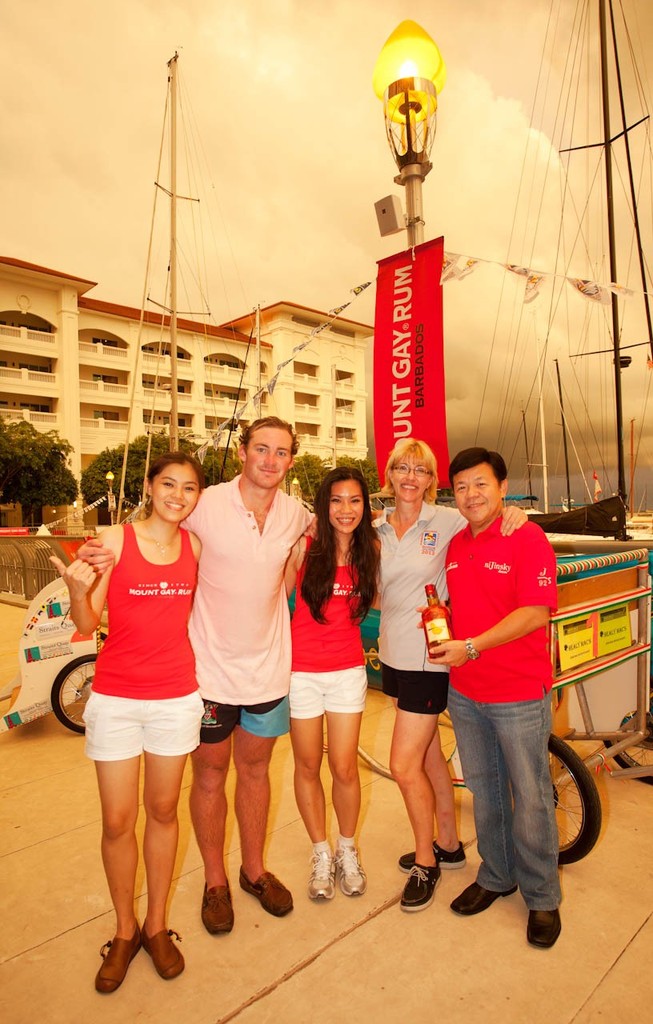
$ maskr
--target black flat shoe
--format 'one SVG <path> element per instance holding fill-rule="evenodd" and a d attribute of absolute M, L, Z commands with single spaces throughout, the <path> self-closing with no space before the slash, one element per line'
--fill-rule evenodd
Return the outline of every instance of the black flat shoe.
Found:
<path fill-rule="evenodd" d="M 482 912 L 489 908 L 498 898 L 509 896 L 517 891 L 517 885 L 508 890 L 500 892 L 487 890 L 474 881 L 450 904 L 451 909 L 459 915 L 468 916 L 474 915 Z"/>
<path fill-rule="evenodd" d="M 550 948 L 556 943 L 561 931 L 561 922 L 558 908 L 548 911 L 530 910 L 527 931 L 527 940 L 533 946 L 541 948 Z"/>

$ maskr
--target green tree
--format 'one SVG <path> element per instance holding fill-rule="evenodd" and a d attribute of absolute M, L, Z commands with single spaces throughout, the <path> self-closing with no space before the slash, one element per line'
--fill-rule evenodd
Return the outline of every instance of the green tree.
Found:
<path fill-rule="evenodd" d="M 203 467 L 207 486 L 232 480 L 241 470 L 241 463 L 233 449 L 227 449 L 225 457 L 225 447 L 215 449 L 209 448 L 203 462 Z"/>
<path fill-rule="evenodd" d="M 376 465 L 371 459 L 358 459 L 347 456 L 337 457 L 337 465 L 356 468 L 360 470 L 367 484 L 370 494 L 377 492 L 381 489 Z"/>
<path fill-rule="evenodd" d="M 105 448 L 81 473 L 81 488 L 85 503 L 90 504 L 107 493 L 108 485 L 105 475 L 110 471 L 114 474 L 113 491 L 119 494 L 125 446 L 121 445 L 113 449 Z M 140 503 L 148 448 L 148 437 L 142 434 L 129 444 L 124 491 L 125 499 L 135 505 Z M 153 433 L 150 437 L 150 463 L 160 455 L 169 451 L 169 437 L 162 433 Z M 191 451 L 190 445 L 186 442 L 180 441 L 181 450 Z"/>
<path fill-rule="evenodd" d="M 77 498 L 78 485 L 67 461 L 73 447 L 53 430 L 42 434 L 26 421 L 6 424 L 0 418 L 0 500 L 5 503 L 20 503 L 23 514 L 23 520 L 33 524 L 35 520 L 41 521 L 41 510 L 44 505 L 61 505 L 70 504 Z"/>
<path fill-rule="evenodd" d="M 112 449 L 104 449 L 81 474 L 81 489 L 86 503 L 90 504 L 108 492 L 106 474 L 110 471 L 114 473 L 113 490 L 118 497 L 124 457 L 124 444 Z M 127 460 L 124 493 L 125 499 L 134 505 L 140 504 L 148 452 L 148 435 L 141 435 L 130 442 Z M 224 448 L 207 450 L 203 465 L 207 485 L 232 479 L 240 470 L 240 463 L 232 451 L 228 450 L 225 467 L 223 472 Z M 153 433 L 150 437 L 149 465 L 159 456 L 169 452 L 169 436 L 163 433 Z M 179 449 L 193 456 L 198 448 L 183 436 L 179 442 Z"/>

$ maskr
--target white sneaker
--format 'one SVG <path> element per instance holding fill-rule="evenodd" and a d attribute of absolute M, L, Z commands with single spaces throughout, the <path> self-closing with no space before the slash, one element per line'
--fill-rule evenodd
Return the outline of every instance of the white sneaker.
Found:
<path fill-rule="evenodd" d="M 335 864 L 337 869 L 341 891 L 348 896 L 361 895 L 366 891 L 367 883 L 366 875 L 360 863 L 357 849 L 353 847 L 339 847 L 335 854 Z"/>
<path fill-rule="evenodd" d="M 310 899 L 315 900 L 323 899 L 330 900 L 335 896 L 335 860 L 330 850 L 319 853 L 313 853 L 312 860 L 312 871 L 308 885 L 308 894 Z"/>

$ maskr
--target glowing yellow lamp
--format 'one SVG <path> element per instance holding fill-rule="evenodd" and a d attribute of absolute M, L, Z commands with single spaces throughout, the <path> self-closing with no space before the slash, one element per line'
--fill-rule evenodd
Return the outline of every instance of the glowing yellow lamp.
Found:
<path fill-rule="evenodd" d="M 433 82 L 437 93 L 441 92 L 446 80 L 446 67 L 437 45 L 424 29 L 412 20 L 405 20 L 394 30 L 385 43 L 377 60 L 373 75 L 373 88 L 378 97 L 383 101 L 386 91 L 391 85 L 400 80 L 410 78 L 421 78 Z"/>

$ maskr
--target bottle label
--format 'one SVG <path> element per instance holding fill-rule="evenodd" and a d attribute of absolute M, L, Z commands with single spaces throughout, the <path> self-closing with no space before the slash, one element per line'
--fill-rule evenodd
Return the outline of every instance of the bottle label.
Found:
<path fill-rule="evenodd" d="M 445 617 L 428 620 L 425 624 L 425 629 L 429 643 L 434 643 L 438 644 L 446 640 L 450 639 L 450 635 L 447 621 Z"/>

